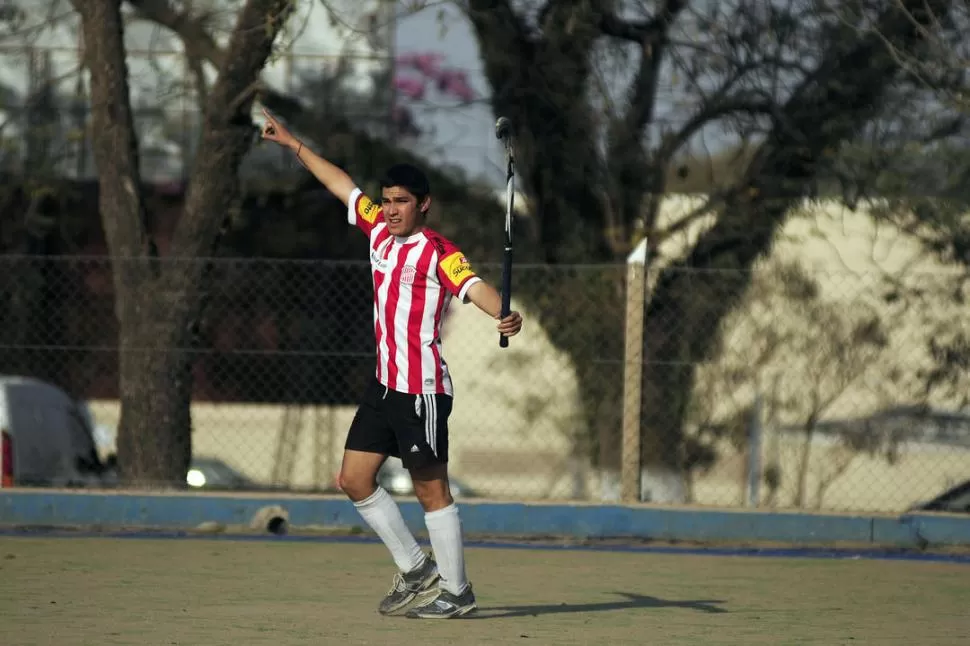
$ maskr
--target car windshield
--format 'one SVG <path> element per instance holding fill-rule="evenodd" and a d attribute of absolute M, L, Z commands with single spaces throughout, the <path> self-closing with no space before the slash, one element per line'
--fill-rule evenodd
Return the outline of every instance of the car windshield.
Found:
<path fill-rule="evenodd" d="M 221 461 L 215 460 L 197 460 L 192 466 L 203 471 L 208 475 L 223 481 L 239 481 L 244 480 L 243 476 Z"/>

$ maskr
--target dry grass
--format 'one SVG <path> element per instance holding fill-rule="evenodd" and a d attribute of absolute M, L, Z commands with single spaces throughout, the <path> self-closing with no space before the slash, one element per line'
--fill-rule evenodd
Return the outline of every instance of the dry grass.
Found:
<path fill-rule="evenodd" d="M 146 540 L 98 538 L 16 538 L 0 538 L 0 643 L 20 646 L 102 644 L 284 645 L 293 644 L 698 644 L 965 644 L 970 633 L 970 566 L 957 564 L 858 560 L 850 561 L 469 548 L 468 566 L 482 609 L 465 620 L 432 622 L 380 617 L 374 608 L 390 582 L 391 564 L 381 545 L 302 542 L 242 542 L 223 540 Z"/>

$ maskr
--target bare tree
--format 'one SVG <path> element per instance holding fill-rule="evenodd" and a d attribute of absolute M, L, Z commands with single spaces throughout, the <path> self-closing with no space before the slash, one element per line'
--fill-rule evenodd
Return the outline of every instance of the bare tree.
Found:
<path fill-rule="evenodd" d="M 118 456 L 124 480 L 129 484 L 182 486 L 191 454 L 191 427 L 190 410 L 192 350 L 204 303 L 206 280 L 204 265 L 194 260 L 211 254 L 224 223 L 236 207 L 238 166 L 255 136 L 250 116 L 256 81 L 291 10 L 290 0 L 248 0 L 238 13 L 225 57 L 218 66 L 218 77 L 207 95 L 201 140 L 183 214 L 174 233 L 169 254 L 162 259 L 153 240 L 140 187 L 139 159 L 131 106 L 120 0 L 71 0 L 80 17 L 85 46 L 84 61 L 91 74 L 91 103 L 95 154 L 100 184 L 100 209 L 106 238 L 112 257 L 117 316 L 120 328 L 120 387 L 121 417 L 118 435 Z"/>
<path fill-rule="evenodd" d="M 804 371 L 792 370 L 788 375 L 789 380 L 801 385 L 803 392 L 799 405 L 804 435 L 796 482 L 795 506 L 802 507 L 807 504 L 808 480 L 812 459 L 812 453 L 819 421 L 835 403 L 844 398 L 852 385 L 870 370 L 888 343 L 877 316 L 850 316 L 844 307 L 813 307 L 808 322 L 813 333 L 802 335 L 802 353 L 805 359 Z M 819 478 L 818 493 L 819 501 L 831 482 L 848 468 L 849 462 L 842 456 L 832 472 Z"/>
<path fill-rule="evenodd" d="M 868 25 L 860 28 L 873 32 L 882 39 L 885 48 L 901 67 L 917 82 L 928 88 L 940 91 L 939 96 L 952 107 L 964 113 L 970 112 L 970 98 L 961 84 L 953 82 L 958 79 L 964 80 L 970 69 L 970 45 L 964 36 L 970 28 L 970 4 L 963 2 L 955 2 L 944 8 L 928 3 L 915 6 L 902 0 L 892 0 L 898 10 L 906 15 L 914 26 L 918 27 L 926 44 L 923 55 L 916 55 L 914 51 L 902 48 L 891 38 L 879 31 L 877 25 Z"/>
<path fill-rule="evenodd" d="M 875 25 L 864 25 L 859 30 L 879 39 L 886 51 L 904 72 L 902 88 L 891 97 L 890 117 L 869 131 L 867 140 L 859 142 L 842 157 L 839 178 L 856 200 L 878 196 L 872 208 L 878 217 L 890 222 L 921 242 L 928 252 L 945 263 L 963 268 L 962 272 L 947 271 L 933 276 L 895 278 L 886 282 L 884 299 L 899 308 L 924 314 L 928 330 L 926 350 L 934 362 L 920 373 L 923 384 L 922 402 L 962 408 L 968 402 L 965 379 L 970 363 L 970 340 L 961 326 L 952 321 L 932 320 L 930 302 L 965 303 L 970 289 L 970 152 L 970 41 L 965 37 L 970 25 L 970 3 L 954 2 L 944 8 L 928 3 L 914 8 L 901 0 L 892 2 L 919 30 L 925 46 L 919 51 L 903 49 Z"/>
<path fill-rule="evenodd" d="M 658 264 L 646 276 L 655 283 L 645 309 L 642 461 L 655 478 L 645 495 L 658 501 L 683 499 L 683 425 L 696 365 L 716 347 L 718 326 L 745 292 L 750 266 L 770 248 L 776 231 L 798 200 L 811 195 L 844 144 L 853 141 L 874 118 L 902 72 L 897 59 L 884 47 L 887 39 L 897 50 L 917 54 L 926 48 L 925 34 L 952 4 L 944 0 L 889 0 L 850 4 L 858 11 L 851 17 L 827 4 L 794 0 L 703 3 L 678 0 L 640 2 L 565 0 L 536 3 L 472 0 L 463 3 L 479 39 L 496 111 L 516 122 L 525 187 L 533 198 L 538 256 L 547 262 L 597 262 L 619 260 L 643 233 Z M 705 206 L 671 223 L 659 218 L 668 167 L 714 131 L 754 146 L 739 179 L 711 192 Z M 622 390 L 614 373 L 586 369 L 583 389 L 597 399 Z M 633 74 L 612 76 L 604 86 L 624 89 L 595 95 L 598 65 L 604 59 L 625 62 Z M 697 233 L 693 244 L 679 256 L 664 258 L 661 244 L 670 234 L 690 229 Z M 574 344 L 557 310 L 540 311 L 550 330 L 563 330 L 555 341 L 567 349 Z M 590 400 L 591 423 L 617 427 L 616 418 L 594 418 L 603 407 Z M 604 321 L 604 336 L 621 337 L 621 327 Z M 565 284 L 560 301 L 578 290 L 576 284 Z M 578 365 L 595 359 L 573 351 Z M 697 269 L 719 269 L 719 274 L 698 275 Z"/>
<path fill-rule="evenodd" d="M 762 2 L 736 0 L 720 3 L 551 0 L 547 2 L 468 2 L 462 2 L 480 38 L 496 109 L 520 123 L 521 159 L 535 210 L 534 245 L 521 247 L 521 257 L 553 262 L 616 262 L 646 232 L 651 246 L 651 280 L 661 277 L 649 303 L 645 408 L 644 462 L 654 471 L 678 475 L 684 467 L 683 417 L 696 363 L 713 353 L 717 325 L 745 287 L 744 271 L 770 244 L 773 232 L 787 215 L 787 206 L 815 190 L 818 178 L 836 172 L 839 150 L 862 134 L 902 75 L 897 58 L 880 56 L 889 41 L 896 52 L 919 52 L 951 3 L 886 0 L 858 3 L 858 16 L 847 16 L 826 4 L 797 0 Z M 592 277 L 591 272 L 562 271 L 556 290 L 540 293 L 523 283 L 518 292 L 534 304 L 557 345 L 569 352 L 582 380 L 587 421 L 603 466 L 616 467 L 620 385 L 615 361 L 621 356 L 622 271 Z M 310 109 L 293 98 L 261 86 L 264 101 L 306 131 L 313 131 L 354 168 L 371 170 L 390 158 L 408 154 L 358 132 L 344 118 L 321 123 Z M 659 198 L 683 172 L 692 174 L 712 132 L 719 132 L 739 152 L 703 207 L 671 222 L 658 216 Z M 140 15 L 177 33 L 194 59 L 220 70 L 230 58 L 214 32 L 213 17 L 180 3 L 157 0 L 129 0 Z M 567 322 L 592 308 L 601 313 L 599 334 L 594 338 Z M 699 234 L 684 254 L 664 254 L 663 242 L 686 230 Z M 713 278 L 685 270 L 699 267 L 737 269 L 737 279 Z M 211 89 L 202 85 L 207 105 Z M 478 226 L 470 217 L 464 226 Z"/>
<path fill-rule="evenodd" d="M 858 454 L 876 452 L 873 433 L 852 427 L 838 445 L 827 452 L 824 460 L 813 459 L 819 425 L 838 404 L 877 410 L 890 398 L 881 372 L 892 365 L 890 343 L 880 311 L 856 298 L 832 301 L 832 294 L 822 294 L 820 284 L 797 264 L 778 259 L 760 267 L 738 308 L 724 320 L 719 349 L 710 362 L 699 369 L 698 386 L 692 395 L 689 421 L 713 447 L 726 438 L 736 451 L 747 449 L 747 431 L 754 398 L 761 397 L 764 421 L 776 439 L 780 429 L 799 429 L 802 434 L 800 453 L 794 464 L 794 505 L 802 507 L 809 503 L 809 474 L 815 464 L 816 502 L 822 499 L 827 488 L 846 471 Z M 777 470 L 782 469 L 778 456 L 772 456 L 767 467 Z M 859 382 L 868 375 L 877 377 L 862 387 Z M 863 393 L 866 401 L 846 401 Z"/>

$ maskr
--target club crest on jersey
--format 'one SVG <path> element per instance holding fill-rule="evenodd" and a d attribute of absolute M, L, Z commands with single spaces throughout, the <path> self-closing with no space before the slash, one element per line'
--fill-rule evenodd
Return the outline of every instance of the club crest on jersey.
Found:
<path fill-rule="evenodd" d="M 402 268 L 400 280 L 402 284 L 407 285 L 413 285 L 416 274 L 416 267 L 409 265 L 407 265 Z"/>

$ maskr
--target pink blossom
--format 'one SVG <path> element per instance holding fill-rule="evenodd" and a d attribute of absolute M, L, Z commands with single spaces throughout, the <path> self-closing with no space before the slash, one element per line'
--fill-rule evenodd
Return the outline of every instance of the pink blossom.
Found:
<path fill-rule="evenodd" d="M 476 98 L 476 94 L 469 82 L 465 71 L 453 68 L 442 68 L 441 64 L 444 59 L 444 55 L 437 53 L 411 53 L 400 55 L 397 59 L 398 68 L 409 68 L 419 73 L 425 79 L 417 79 L 413 77 L 397 77 L 394 81 L 394 87 L 402 95 L 412 100 L 419 100 L 424 98 L 429 80 L 437 90 L 444 95 L 456 98 L 464 102 L 470 102 Z"/>
<path fill-rule="evenodd" d="M 394 88 L 401 93 L 413 100 L 420 100 L 424 97 L 425 91 L 425 82 L 418 79 L 403 77 L 396 77 L 394 80 Z"/>

